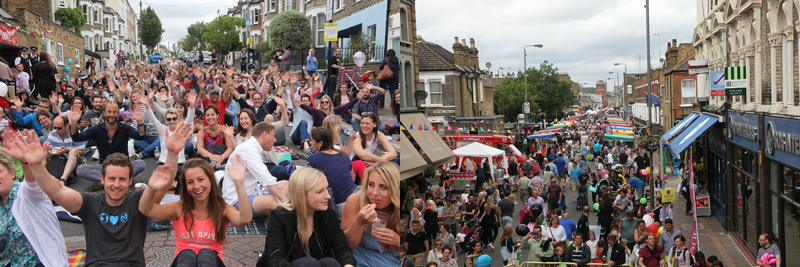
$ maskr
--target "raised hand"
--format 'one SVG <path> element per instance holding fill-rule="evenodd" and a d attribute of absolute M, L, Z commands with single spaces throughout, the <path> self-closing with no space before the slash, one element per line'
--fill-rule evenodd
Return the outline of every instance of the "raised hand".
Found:
<path fill-rule="evenodd" d="M 82 112 L 81 107 L 77 105 L 71 107 L 70 117 L 72 123 L 77 123 L 81 120 Z"/>
<path fill-rule="evenodd" d="M 23 148 L 25 161 L 34 164 L 38 163 L 41 164 L 45 158 L 46 152 L 49 148 L 49 142 L 44 142 L 44 144 L 40 144 L 38 136 L 33 130 L 25 130 L 23 134 L 27 137 L 27 140 L 21 138 L 21 137 L 17 139 L 20 144 Z"/>
<path fill-rule="evenodd" d="M 133 117 L 136 121 L 138 124 L 142 124 L 143 120 L 143 113 L 141 109 L 141 105 L 135 104 L 134 103 L 133 108 L 134 112 Z"/>
<path fill-rule="evenodd" d="M 285 107 L 285 105 L 286 105 L 284 101 L 281 97 L 277 96 L 279 97 L 275 97 L 272 99 L 278 106 Z"/>
<path fill-rule="evenodd" d="M 56 105 L 58 103 L 58 99 L 57 94 L 54 93 L 49 96 L 49 100 L 51 104 L 52 105 Z"/>
<path fill-rule="evenodd" d="M 165 129 L 165 133 L 164 137 L 167 151 L 177 154 L 184 149 L 185 145 L 192 136 L 192 130 L 193 124 L 185 123 L 180 125 L 178 129 L 170 135 L 169 129 Z"/>
<path fill-rule="evenodd" d="M 246 161 L 242 159 L 238 154 L 234 157 L 230 158 L 229 162 L 227 165 L 227 171 L 230 176 L 232 180 L 235 184 L 243 184 L 244 180 L 244 176 L 246 168 Z"/>
<path fill-rule="evenodd" d="M 190 89 L 188 98 L 189 102 L 188 105 L 192 108 L 194 108 L 194 105 L 198 96 L 198 93 L 195 91 Z"/>
<path fill-rule="evenodd" d="M 23 106 L 23 104 L 21 100 L 17 97 L 13 97 L 15 98 L 12 98 L 12 102 L 13 102 L 15 107 L 18 111 L 22 110 Z"/>
<path fill-rule="evenodd" d="M 166 189 L 171 186 L 174 179 L 172 175 L 174 168 L 170 165 L 165 164 L 157 167 L 152 174 L 150 178 L 148 183 L 148 187 L 156 191 Z"/>
<path fill-rule="evenodd" d="M 0 150 L 4 152 L 13 158 L 21 161 L 25 161 L 24 156 L 24 145 L 17 139 L 21 140 L 23 138 L 20 134 L 13 131 L 4 131 L 2 134 L 3 141 L 3 145 Z"/>
<path fill-rule="evenodd" d="M 230 126 L 227 125 L 223 125 L 222 128 L 223 133 L 232 137 L 234 136 L 234 128 Z"/>

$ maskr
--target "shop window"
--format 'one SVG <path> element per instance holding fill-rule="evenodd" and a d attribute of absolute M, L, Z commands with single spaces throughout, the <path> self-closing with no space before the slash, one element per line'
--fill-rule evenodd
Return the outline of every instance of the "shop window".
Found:
<path fill-rule="evenodd" d="M 795 190 L 796 194 L 793 199 L 795 203 L 784 202 L 783 213 L 784 233 L 783 231 L 784 246 L 783 251 L 797 251 L 800 246 L 800 203 L 800 192 Z M 786 262 L 786 266 L 796 266 L 800 265 L 800 253 L 783 253 L 781 261 Z"/>

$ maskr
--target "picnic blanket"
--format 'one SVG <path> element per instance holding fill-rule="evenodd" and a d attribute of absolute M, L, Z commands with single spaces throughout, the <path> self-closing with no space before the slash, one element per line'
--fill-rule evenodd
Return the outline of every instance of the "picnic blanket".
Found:
<path fill-rule="evenodd" d="M 252 221 L 243 227 L 239 228 L 233 227 L 231 224 L 227 229 L 227 234 L 232 235 L 230 234 L 239 235 L 267 235 L 267 217 L 263 217 L 259 216 L 252 219 Z"/>
<path fill-rule="evenodd" d="M 67 253 L 69 265 L 69 267 L 81 267 L 84 265 L 86 257 L 86 250 L 82 249 L 78 250 L 77 250 L 70 252 Z"/>

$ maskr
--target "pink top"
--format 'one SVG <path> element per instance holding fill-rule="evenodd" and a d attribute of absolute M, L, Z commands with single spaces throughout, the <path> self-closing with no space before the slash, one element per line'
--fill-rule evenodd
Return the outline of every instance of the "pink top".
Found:
<path fill-rule="evenodd" d="M 181 251 L 187 249 L 191 249 L 196 253 L 202 249 L 207 248 L 216 251 L 221 259 L 224 260 L 223 249 L 222 251 L 223 245 L 216 241 L 216 236 L 213 222 L 210 217 L 207 220 L 203 221 L 194 220 L 194 224 L 192 228 L 192 232 L 188 233 L 184 223 L 184 216 L 180 216 L 179 220 L 172 222 L 175 234 L 176 246 L 175 257 Z M 229 222 L 226 227 L 229 225 Z"/>

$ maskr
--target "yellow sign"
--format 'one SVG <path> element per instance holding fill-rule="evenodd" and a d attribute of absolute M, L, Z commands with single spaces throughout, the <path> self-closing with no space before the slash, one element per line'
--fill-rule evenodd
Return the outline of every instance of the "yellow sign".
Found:
<path fill-rule="evenodd" d="M 247 38 L 247 43 L 248 45 L 252 45 L 253 43 L 253 38 Z"/>
<path fill-rule="evenodd" d="M 325 23 L 324 37 L 324 41 L 329 42 L 334 41 L 338 41 L 338 23 Z"/>
<path fill-rule="evenodd" d="M 671 188 L 667 189 L 662 189 L 662 203 L 669 203 L 674 202 L 675 198 L 675 189 Z"/>

